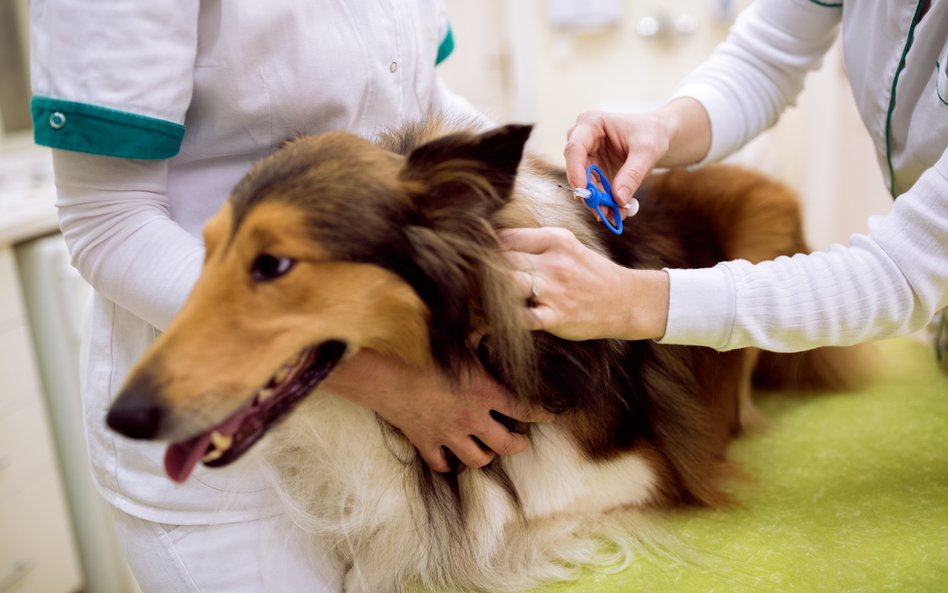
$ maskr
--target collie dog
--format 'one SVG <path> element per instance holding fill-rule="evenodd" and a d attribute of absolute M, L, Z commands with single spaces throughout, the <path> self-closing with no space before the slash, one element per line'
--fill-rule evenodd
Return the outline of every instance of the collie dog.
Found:
<path fill-rule="evenodd" d="M 179 316 L 132 371 L 106 420 L 113 429 L 130 437 L 168 441 L 165 468 L 172 479 L 183 481 L 198 462 L 218 467 L 235 461 L 273 427 L 263 450 L 290 514 L 347 565 L 346 592 L 383 593 L 415 588 L 490 592 L 520 590 L 543 581 L 574 578 L 580 567 L 623 563 L 644 533 L 641 510 L 676 505 L 722 505 L 729 501 L 721 483 L 735 473 L 726 458 L 727 443 L 754 417 L 750 393 L 754 376 L 777 386 L 835 387 L 847 368 L 827 349 L 796 355 L 661 345 L 651 341 L 594 340 L 574 343 L 522 327 L 523 300 L 514 291 L 498 241 L 498 229 L 540 225 L 566 228 L 592 249 L 632 268 L 703 267 L 734 258 L 758 261 L 805 251 L 798 201 L 789 190 L 752 172 L 723 166 L 653 175 L 638 194 L 642 210 L 618 237 L 604 231 L 585 208 L 556 185 L 566 181 L 563 172 L 522 152 L 531 128 L 514 124 L 481 133 L 439 117 L 385 133 L 375 143 L 343 131 L 292 140 L 252 169 L 205 228 L 206 256 L 203 272 Z M 391 354 L 418 368 L 438 368 L 455 381 L 479 364 L 520 397 L 557 414 L 553 422 L 512 428 L 529 433 L 531 448 L 519 455 L 497 458 L 484 468 L 434 473 L 400 433 L 368 410 L 320 389 L 320 383 L 341 360 L 365 347 Z"/>

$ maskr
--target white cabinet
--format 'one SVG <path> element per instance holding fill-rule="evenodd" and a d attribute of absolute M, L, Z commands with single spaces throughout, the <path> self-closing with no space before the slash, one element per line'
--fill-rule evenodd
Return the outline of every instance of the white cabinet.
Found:
<path fill-rule="evenodd" d="M 129 593 L 137 590 L 123 559 L 122 551 L 113 528 L 113 516 L 108 504 L 96 489 L 89 467 L 79 384 L 80 330 L 93 291 L 71 265 L 65 242 L 58 233 L 18 243 L 16 249 L 19 277 L 47 406 L 50 423 L 77 544 L 86 593 Z"/>
<path fill-rule="evenodd" d="M 0 511 L 0 593 L 70 593 L 81 589 L 82 579 L 46 413 L 20 290 L 12 247 L 0 247 Z"/>

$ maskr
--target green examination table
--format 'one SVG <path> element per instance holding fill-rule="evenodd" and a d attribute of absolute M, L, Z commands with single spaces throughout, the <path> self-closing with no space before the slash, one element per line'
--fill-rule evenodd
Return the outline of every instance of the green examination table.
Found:
<path fill-rule="evenodd" d="M 948 592 L 948 375 L 938 369 L 932 346 L 914 337 L 878 342 L 878 373 L 866 387 L 856 392 L 810 396 L 764 395 L 758 398 L 759 409 L 771 423 L 766 430 L 740 438 L 732 445 L 731 455 L 751 477 L 731 485 L 738 505 L 726 510 L 690 509 L 664 514 L 663 523 L 685 550 L 670 557 L 657 552 L 642 551 L 626 570 L 616 574 L 586 573 L 578 582 L 542 587 L 542 593 L 799 593 Z"/>

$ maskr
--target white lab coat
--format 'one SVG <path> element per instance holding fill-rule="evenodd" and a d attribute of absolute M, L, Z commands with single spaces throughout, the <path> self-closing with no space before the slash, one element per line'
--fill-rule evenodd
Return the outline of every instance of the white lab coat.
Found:
<path fill-rule="evenodd" d="M 702 270 L 670 270 L 669 318 L 663 342 L 704 345 L 723 350 L 751 346 L 780 351 L 796 351 L 823 345 L 844 345 L 909 333 L 925 326 L 936 312 L 948 305 L 948 17 L 948 1 L 845 0 L 841 2 L 804 0 L 759 0 L 741 14 L 725 43 L 683 83 L 676 95 L 694 97 L 704 105 L 712 124 L 712 145 L 706 163 L 728 155 L 775 122 L 785 107 L 794 103 L 808 71 L 817 67 L 841 29 L 846 69 L 860 113 L 875 144 L 880 167 L 896 201 L 890 214 L 869 219 L 869 235 L 853 235 L 848 246 L 834 245 L 828 251 L 753 265 L 741 260 Z"/>
<path fill-rule="evenodd" d="M 295 1 L 221 0 L 124 2 L 35 0 L 31 1 L 33 102 L 36 141 L 53 146 L 61 226 L 76 266 L 97 292 L 85 334 L 81 377 L 86 429 L 95 480 L 107 500 L 124 512 L 150 521 L 171 524 L 210 524 L 252 520 L 276 513 L 271 495 L 253 453 L 232 466 L 216 470 L 199 466 L 186 484 L 174 484 L 162 471 L 163 444 L 128 440 L 106 429 L 105 413 L 132 365 L 176 314 L 199 273 L 203 256 L 201 227 L 251 165 L 293 135 L 341 129 L 369 136 L 379 130 L 438 110 L 476 115 L 469 105 L 446 90 L 435 75 L 435 65 L 454 45 L 444 11 L 437 0 Z"/>

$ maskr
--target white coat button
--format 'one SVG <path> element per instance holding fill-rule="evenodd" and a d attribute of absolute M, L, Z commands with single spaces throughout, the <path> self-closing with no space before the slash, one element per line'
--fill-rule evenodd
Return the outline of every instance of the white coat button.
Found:
<path fill-rule="evenodd" d="M 56 129 L 60 129 L 64 126 L 66 122 L 66 118 L 64 114 L 60 112 L 54 112 L 49 119 L 49 124 L 52 128 Z"/>
<path fill-rule="evenodd" d="M 398 67 L 397 61 L 392 61 L 389 66 L 390 72 L 395 73 Z"/>

